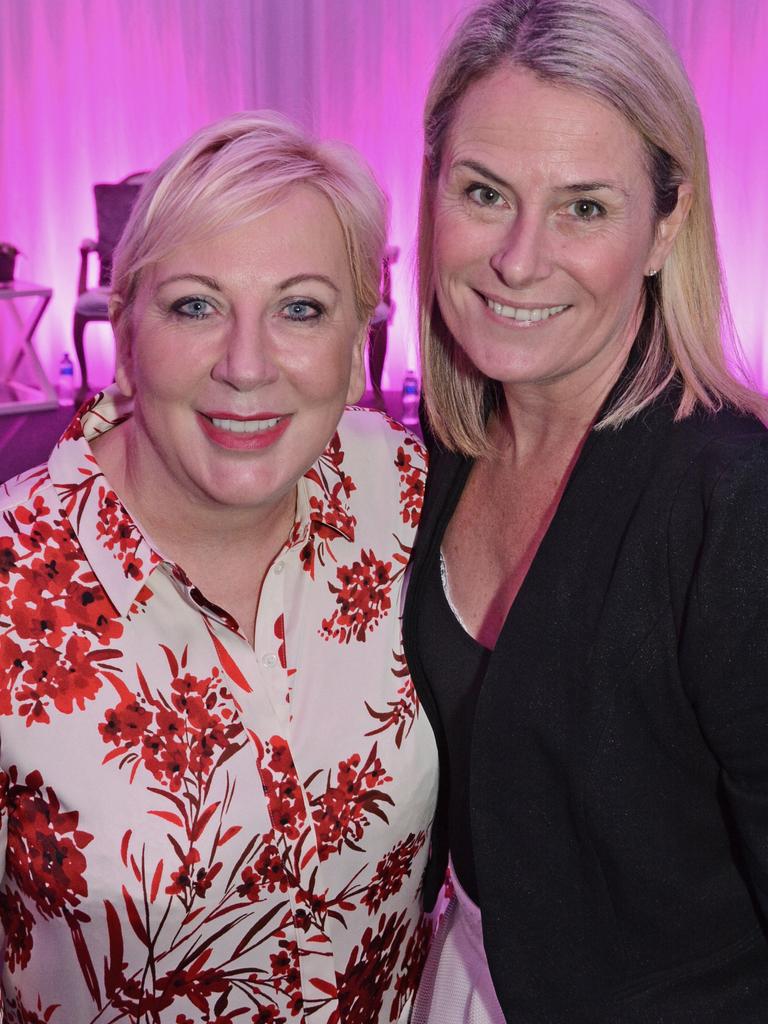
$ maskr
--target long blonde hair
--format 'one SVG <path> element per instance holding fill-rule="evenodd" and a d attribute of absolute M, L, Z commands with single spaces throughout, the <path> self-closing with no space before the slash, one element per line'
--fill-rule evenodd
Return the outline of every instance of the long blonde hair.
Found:
<path fill-rule="evenodd" d="M 505 64 L 529 70 L 545 81 L 577 89 L 611 105 L 638 133 L 646 149 L 657 220 L 669 215 L 676 206 L 679 184 L 687 181 L 693 190 L 690 212 L 659 275 L 646 281 L 646 314 L 642 333 L 643 351 L 630 381 L 601 419 L 600 428 L 617 427 L 653 401 L 675 377 L 683 384 L 675 417 L 686 418 L 698 406 L 715 411 L 726 405 L 767 418 L 768 402 L 749 386 L 726 299 L 717 250 L 705 141 L 698 105 L 683 67 L 659 24 L 632 0 L 491 0 L 468 14 L 439 61 L 427 96 L 425 115 L 425 153 L 419 216 L 419 285 L 422 367 L 427 414 L 436 437 L 449 448 L 475 457 L 489 451 L 485 426 L 489 409 L 501 399 L 499 383 L 488 380 L 470 363 L 442 320 L 436 299 L 432 253 L 432 204 L 445 142 L 458 101 L 471 85 Z M 728 370 L 722 338 L 729 340 L 738 376 Z"/>

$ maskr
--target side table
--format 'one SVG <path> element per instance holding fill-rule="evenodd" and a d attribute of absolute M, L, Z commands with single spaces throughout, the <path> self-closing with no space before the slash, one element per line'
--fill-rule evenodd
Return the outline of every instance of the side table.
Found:
<path fill-rule="evenodd" d="M 10 320 L 15 328 L 9 337 L 4 333 L 0 338 L 0 414 L 15 413 L 55 408 L 59 405 L 57 395 L 39 360 L 33 341 L 35 332 L 53 294 L 52 288 L 28 282 L 12 281 L 0 283 L 0 302 L 7 302 L 10 308 L 10 317 L 4 317 L 5 321 Z M 35 383 L 26 383 L 18 380 L 18 372 L 25 362 L 31 370 Z"/>

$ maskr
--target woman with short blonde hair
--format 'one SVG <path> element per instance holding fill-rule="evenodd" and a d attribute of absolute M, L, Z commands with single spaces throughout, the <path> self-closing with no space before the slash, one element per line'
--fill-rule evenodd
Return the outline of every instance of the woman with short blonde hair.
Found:
<path fill-rule="evenodd" d="M 200 130 L 149 176 L 115 255 L 110 311 L 117 341 L 116 383 L 80 410 L 45 465 L 5 485 L 0 492 L 0 816 L 3 975 L 0 1020 L 177 1024 L 225 1020 L 260 1023 L 405 1020 L 430 934 L 418 900 L 437 788 L 436 748 L 405 673 L 398 611 L 406 565 L 422 503 L 425 455 L 417 440 L 376 412 L 346 408 L 364 389 L 363 349 L 377 296 L 385 226 L 384 197 L 360 157 L 344 146 L 319 142 L 276 113 L 247 111 Z"/>

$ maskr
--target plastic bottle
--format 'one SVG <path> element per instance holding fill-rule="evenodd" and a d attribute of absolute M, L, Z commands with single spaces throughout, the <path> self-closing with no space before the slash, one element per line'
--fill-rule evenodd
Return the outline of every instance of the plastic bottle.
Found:
<path fill-rule="evenodd" d="M 408 369 L 403 379 L 402 390 L 402 412 L 401 417 L 403 425 L 410 426 L 418 424 L 419 394 L 419 381 L 413 369 Z"/>
<path fill-rule="evenodd" d="M 58 386 L 58 396 L 60 405 L 65 406 L 73 404 L 75 392 L 74 383 L 74 366 L 69 354 L 65 352 L 62 357 L 59 365 Z"/>

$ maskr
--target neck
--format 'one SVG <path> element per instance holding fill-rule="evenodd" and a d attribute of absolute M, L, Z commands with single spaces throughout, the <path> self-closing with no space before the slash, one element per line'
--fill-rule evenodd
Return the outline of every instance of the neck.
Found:
<path fill-rule="evenodd" d="M 558 451 L 578 443 L 590 429 L 607 397 L 621 374 L 631 350 L 631 339 L 614 353 L 596 374 L 591 366 L 582 367 L 560 378 L 542 382 L 504 385 L 504 402 L 491 427 L 490 435 L 502 457 L 520 463 L 540 457 L 544 453 Z"/>
<path fill-rule="evenodd" d="M 288 537 L 295 513 L 296 487 L 269 506 L 235 507 L 216 503 L 203 495 L 196 497 L 164 474 L 161 484 L 131 440 L 130 420 L 99 437 L 93 445 L 100 465 L 110 483 L 151 544 L 166 559 L 180 565 L 205 593 L 205 578 L 214 567 L 217 573 L 226 572 L 249 579 L 258 587 L 261 577 L 254 578 L 253 572 L 257 565 L 263 565 L 261 576 Z"/>

